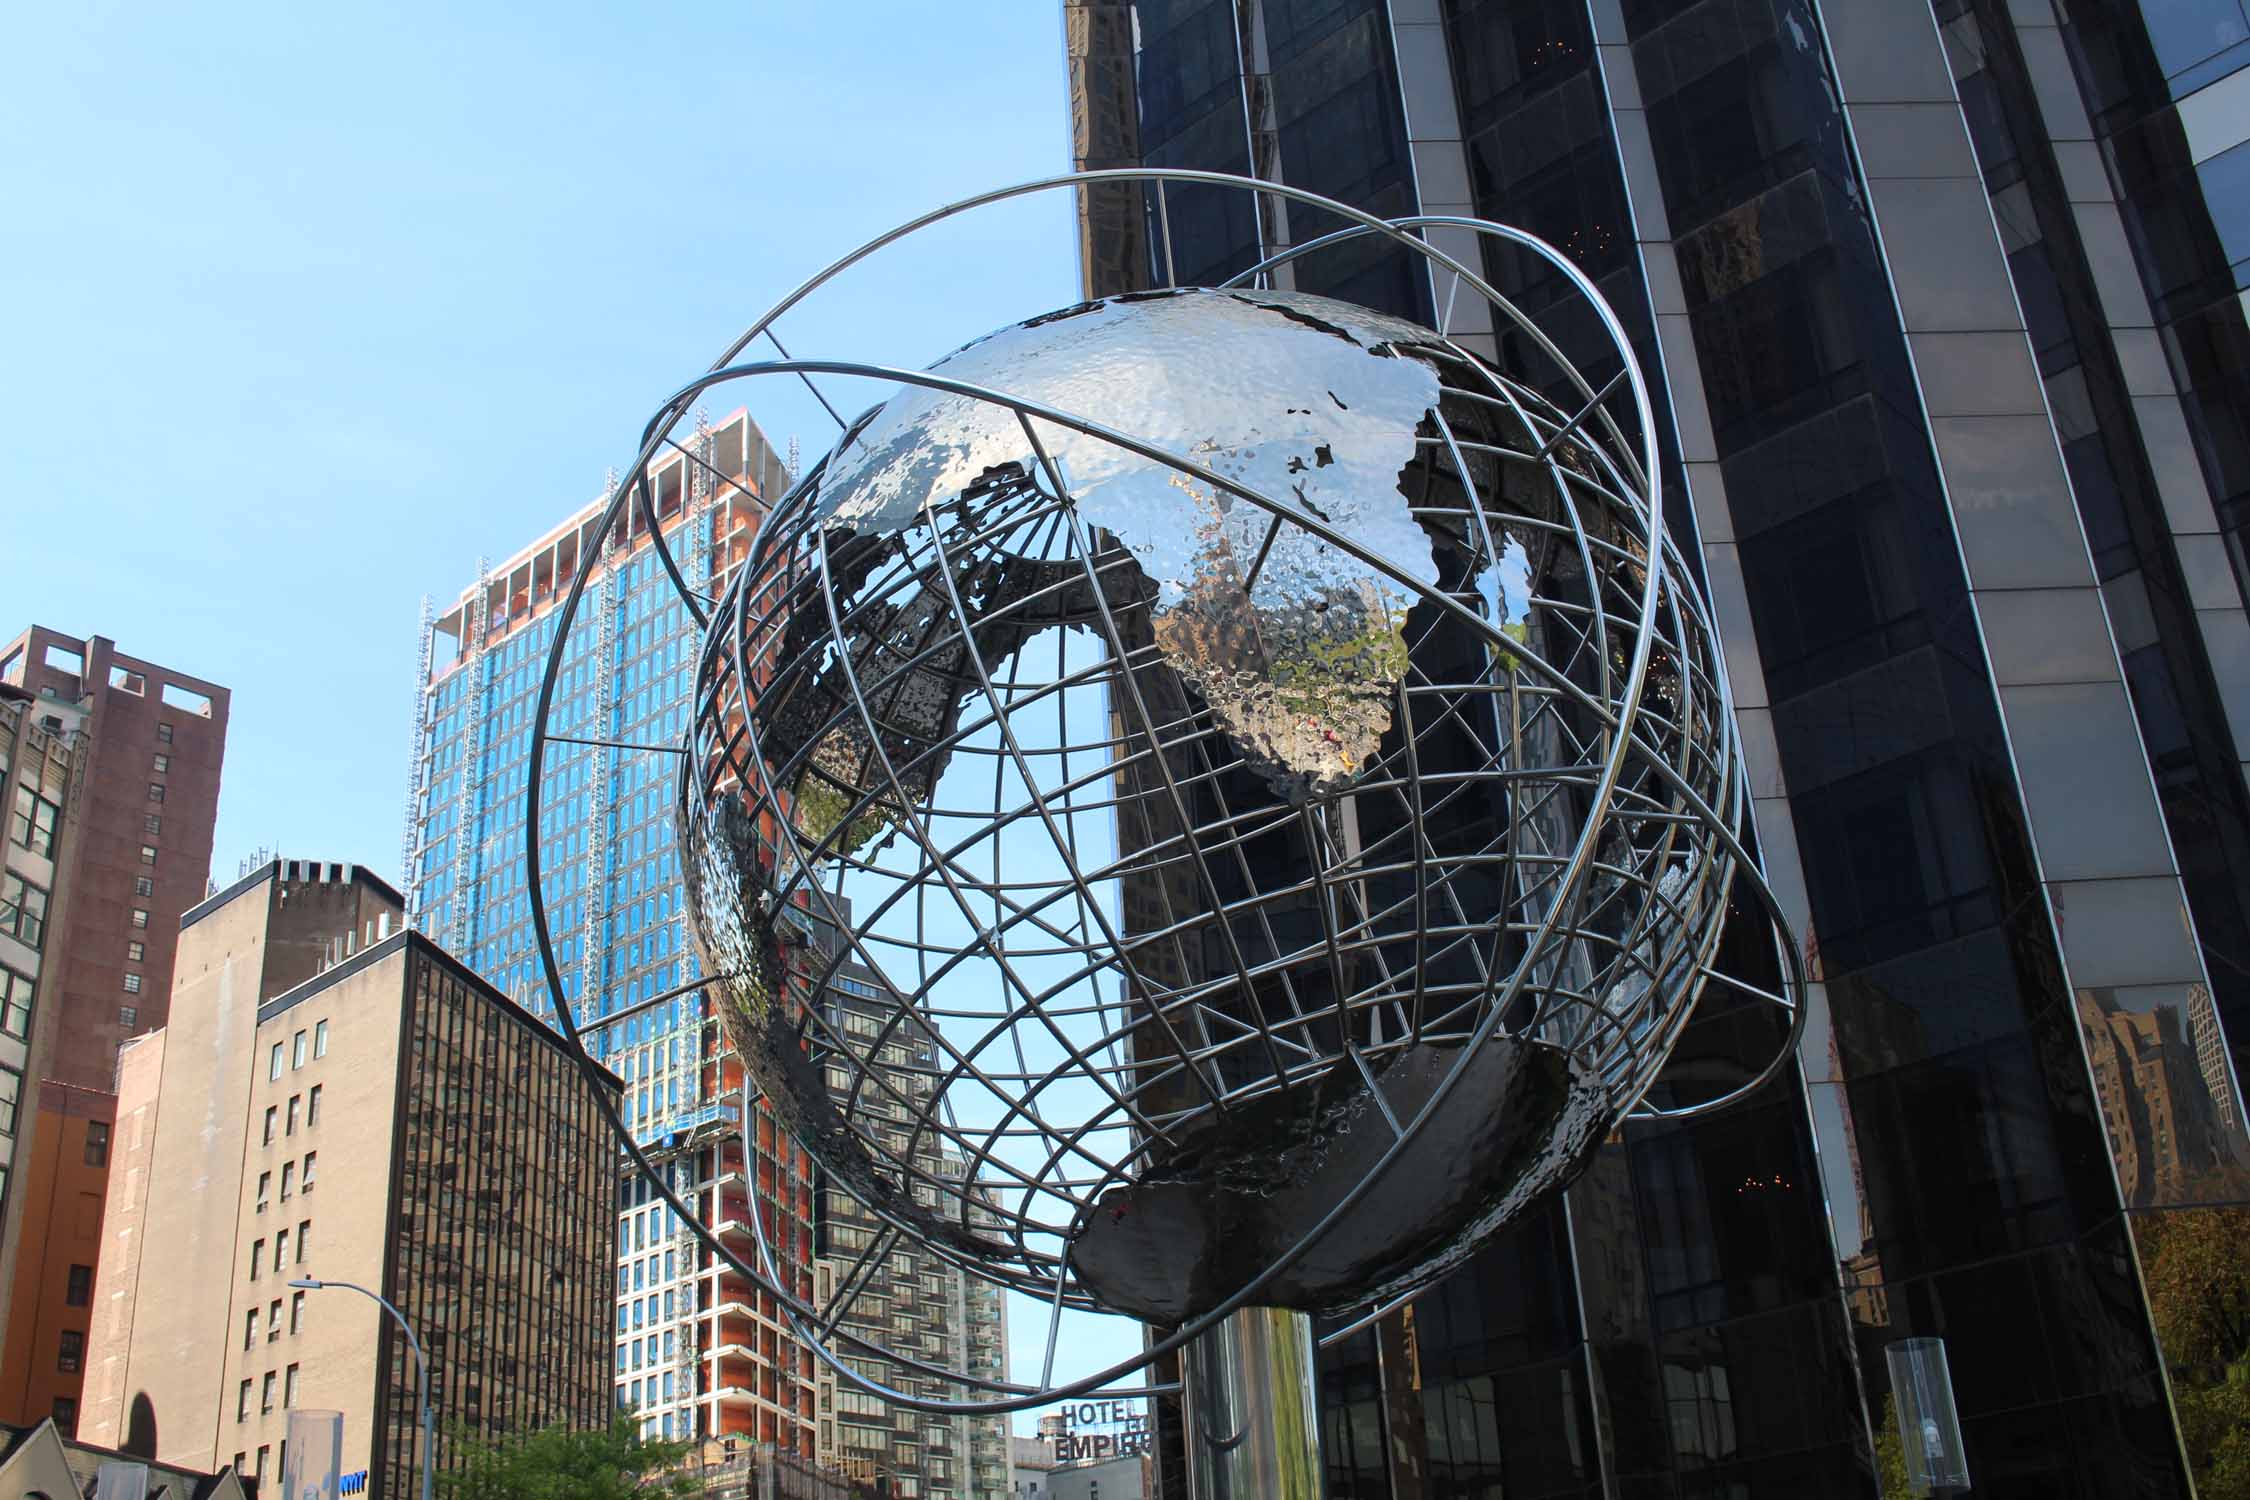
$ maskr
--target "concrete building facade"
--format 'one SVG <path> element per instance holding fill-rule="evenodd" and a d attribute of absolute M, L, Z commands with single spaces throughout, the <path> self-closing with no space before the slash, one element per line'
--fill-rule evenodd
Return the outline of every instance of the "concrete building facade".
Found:
<path fill-rule="evenodd" d="M 411 1495 L 421 1449 L 413 1366 L 404 1341 L 375 1304 L 347 1291 L 291 1286 L 303 1279 L 356 1283 L 388 1298 L 417 1330 L 429 1359 L 431 1397 L 447 1422 L 486 1432 L 606 1421 L 612 1166 L 594 1099 L 547 1029 L 404 924 L 402 898 L 363 869 L 276 860 L 188 912 L 170 1025 L 125 1052 L 85 1421 L 89 1437 L 194 1468 L 229 1464 L 254 1481 L 279 1475 L 288 1410 L 300 1406 L 344 1411 L 344 1471 L 364 1470 L 369 1495 Z"/>

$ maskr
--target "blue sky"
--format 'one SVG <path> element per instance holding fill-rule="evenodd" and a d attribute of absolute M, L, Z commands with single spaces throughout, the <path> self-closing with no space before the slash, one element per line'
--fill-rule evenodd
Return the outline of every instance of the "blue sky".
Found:
<path fill-rule="evenodd" d="M 19 10 L 0 105 L 0 291 L 7 358 L 0 361 L 0 632 L 38 621 L 225 683 L 235 692 L 213 872 L 223 879 L 257 846 L 396 873 L 420 594 L 448 601 L 471 579 L 479 553 L 504 556 L 595 495 L 660 397 L 698 371 L 769 302 L 841 250 L 922 209 L 988 187 L 1065 170 L 1068 150 L 1059 6 L 804 5 L 127 7 L 96 2 Z M 1069 201 L 1049 194 L 891 252 L 827 300 L 782 323 L 794 351 L 917 366 L 972 336 L 1075 298 Z M 800 390 L 769 382 L 732 388 L 777 443 L 822 452 L 833 424 Z M 1109 1363 L 1133 1338 L 1128 1327 L 1087 1325 L 1066 1336 L 1057 1372 Z M 1044 1321 L 1019 1305 L 1013 1343 L 1035 1373 Z M 847 414 L 877 394 L 835 392 Z"/>

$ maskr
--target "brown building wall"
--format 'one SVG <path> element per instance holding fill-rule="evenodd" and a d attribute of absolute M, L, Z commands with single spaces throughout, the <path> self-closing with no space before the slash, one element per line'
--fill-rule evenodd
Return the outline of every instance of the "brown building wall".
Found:
<path fill-rule="evenodd" d="M 50 1082 L 40 1084 L 28 1167 L 12 1188 L 25 1194 L 27 1217 L 43 1224 L 45 1232 L 22 1243 L 13 1268 L 10 1305 L 22 1314 L 10 1320 L 0 1352 L 0 1422 L 30 1425 L 51 1415 L 67 1435 L 74 1434 L 79 1420 L 91 1322 L 93 1281 L 101 1244 L 101 1226 L 113 1136 L 116 1096 Z"/>
<path fill-rule="evenodd" d="M 57 880 L 69 888 L 69 912 L 48 951 L 62 963 L 57 998 L 46 1020 L 54 1026 L 46 1077 L 85 1088 L 112 1089 L 118 1046 L 130 1036 L 165 1024 L 181 916 L 206 896 L 229 706 L 228 689 L 121 652 L 104 637 L 77 638 L 34 625 L 0 652 L 1 662 L 21 651 L 18 685 L 86 703 L 90 711 L 75 815 L 80 826 L 75 853 Z M 74 653 L 82 668 L 70 672 L 55 653 Z M 138 994 L 125 991 L 128 974 L 140 978 Z M 146 927 L 134 926 L 134 911 L 148 912 Z M 129 956 L 135 942 L 144 945 L 140 959 Z M 143 846 L 154 850 L 153 862 L 143 862 Z M 147 831 L 151 815 L 160 820 L 156 833 Z"/>

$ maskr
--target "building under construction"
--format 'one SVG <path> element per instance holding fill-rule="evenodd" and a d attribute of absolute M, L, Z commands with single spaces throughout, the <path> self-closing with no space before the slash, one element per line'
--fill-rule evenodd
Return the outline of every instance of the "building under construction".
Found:
<path fill-rule="evenodd" d="M 553 1021 L 530 924 L 521 820 L 531 725 L 560 607 L 583 560 L 592 567 L 565 649 L 548 730 L 540 839 L 543 885 L 565 995 L 595 1054 L 624 1078 L 624 1117 L 679 1191 L 748 1256 L 752 1191 L 803 1296 L 812 1295 L 812 1164 L 759 1107 L 745 1111 L 742 1072 L 700 995 L 655 1000 L 699 974 L 680 902 L 680 867 L 668 811 L 675 756 L 657 748 L 678 745 L 687 717 L 696 631 L 656 556 L 637 506 L 605 536 L 599 528 L 606 492 L 502 563 L 477 562 L 474 582 L 423 627 L 403 859 L 412 921 L 537 1016 Z M 815 1456 L 813 1366 L 772 1301 L 713 1262 L 690 1231 L 634 1172 L 620 1170 L 616 1250 L 614 1399 L 659 1435 Z M 737 411 L 664 454 L 648 471 L 655 519 L 691 588 L 715 596 L 747 553 L 761 514 L 787 483 L 784 463 L 745 412 Z"/>

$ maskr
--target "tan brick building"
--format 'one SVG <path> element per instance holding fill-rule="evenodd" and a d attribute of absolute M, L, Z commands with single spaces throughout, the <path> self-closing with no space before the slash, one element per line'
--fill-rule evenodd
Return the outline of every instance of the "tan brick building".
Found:
<path fill-rule="evenodd" d="M 298 1405 L 344 1412 L 344 1472 L 365 1469 L 370 1497 L 412 1496 L 419 1449 L 411 1356 L 380 1308 L 349 1291 L 292 1288 L 302 1278 L 358 1283 L 396 1303 L 425 1342 L 439 1420 L 485 1430 L 605 1422 L 610 1406 L 613 1151 L 592 1097 L 549 1031 L 418 934 L 401 932 L 398 894 L 356 867 L 276 861 L 186 914 L 169 1027 L 125 1050 L 83 1422 L 87 1437 L 194 1467 L 234 1466 L 252 1480 L 279 1474 L 287 1410 Z"/>

